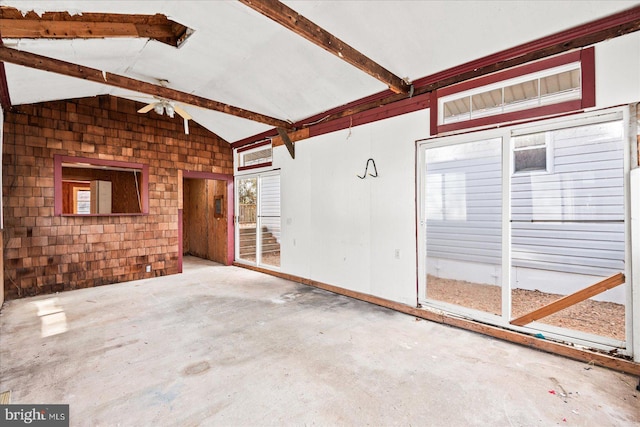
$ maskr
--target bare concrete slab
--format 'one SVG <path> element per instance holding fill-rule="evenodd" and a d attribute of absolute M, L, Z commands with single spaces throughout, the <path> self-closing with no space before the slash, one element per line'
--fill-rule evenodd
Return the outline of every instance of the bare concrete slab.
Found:
<path fill-rule="evenodd" d="M 0 316 L 0 392 L 10 390 L 12 403 L 70 403 L 71 424 L 86 426 L 308 425 L 537 426 L 561 425 L 600 426 L 628 426 L 640 424 L 640 395 L 635 389 L 637 378 L 446 326 L 423 321 L 379 307 L 248 270 L 187 258 L 185 274 L 6 302 Z"/>

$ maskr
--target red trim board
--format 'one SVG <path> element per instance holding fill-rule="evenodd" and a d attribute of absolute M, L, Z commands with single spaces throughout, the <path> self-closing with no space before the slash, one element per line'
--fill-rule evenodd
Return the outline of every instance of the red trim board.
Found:
<path fill-rule="evenodd" d="M 184 246 L 183 235 L 183 209 L 178 209 L 178 273 L 183 273 L 183 250 Z"/>

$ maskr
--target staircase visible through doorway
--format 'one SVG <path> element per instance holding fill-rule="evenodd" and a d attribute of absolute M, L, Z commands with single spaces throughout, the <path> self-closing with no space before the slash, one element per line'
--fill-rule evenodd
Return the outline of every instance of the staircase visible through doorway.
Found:
<path fill-rule="evenodd" d="M 262 243 L 262 261 L 267 264 L 279 266 L 280 250 L 280 245 L 274 235 L 266 226 L 263 226 L 261 235 Z M 239 254 L 241 259 L 252 261 L 256 261 L 256 228 L 250 227 L 252 228 L 240 228 L 239 233 Z"/>

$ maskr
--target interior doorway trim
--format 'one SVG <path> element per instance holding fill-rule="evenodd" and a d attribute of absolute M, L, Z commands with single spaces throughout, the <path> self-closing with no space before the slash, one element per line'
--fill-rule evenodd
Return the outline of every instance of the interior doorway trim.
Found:
<path fill-rule="evenodd" d="M 179 248 L 178 253 L 178 269 L 181 274 L 183 271 L 183 223 L 182 187 L 184 179 L 193 179 L 216 180 L 226 182 L 227 212 L 227 254 L 226 265 L 230 265 L 234 262 L 235 244 L 234 209 L 234 179 L 233 175 L 207 172 L 180 170 L 178 184 L 180 189 L 179 194 L 178 225 L 178 244 Z"/>

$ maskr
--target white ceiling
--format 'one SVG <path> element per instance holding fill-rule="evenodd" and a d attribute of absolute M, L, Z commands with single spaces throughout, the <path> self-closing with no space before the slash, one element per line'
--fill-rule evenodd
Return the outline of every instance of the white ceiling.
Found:
<path fill-rule="evenodd" d="M 0 5 L 15 7 L 24 11 L 53 11 L 151 14 L 160 13 L 196 31 L 179 50 L 159 42 L 140 39 L 58 40 L 3 40 L 7 46 L 154 83 L 161 79 L 169 80 L 169 87 L 277 118 L 294 122 L 386 89 L 385 85 L 237 1 L 124 1 L 0 0 Z M 283 1 L 290 7 L 399 76 L 414 80 L 475 59 L 638 5 L 639 1 L 374 1 Z M 5 64 L 12 104 L 16 105 L 37 102 L 109 94 L 148 102 L 153 98 L 108 86 L 13 65 Z M 231 142 L 268 130 L 270 126 L 212 111 L 186 106 L 195 121 Z"/>

